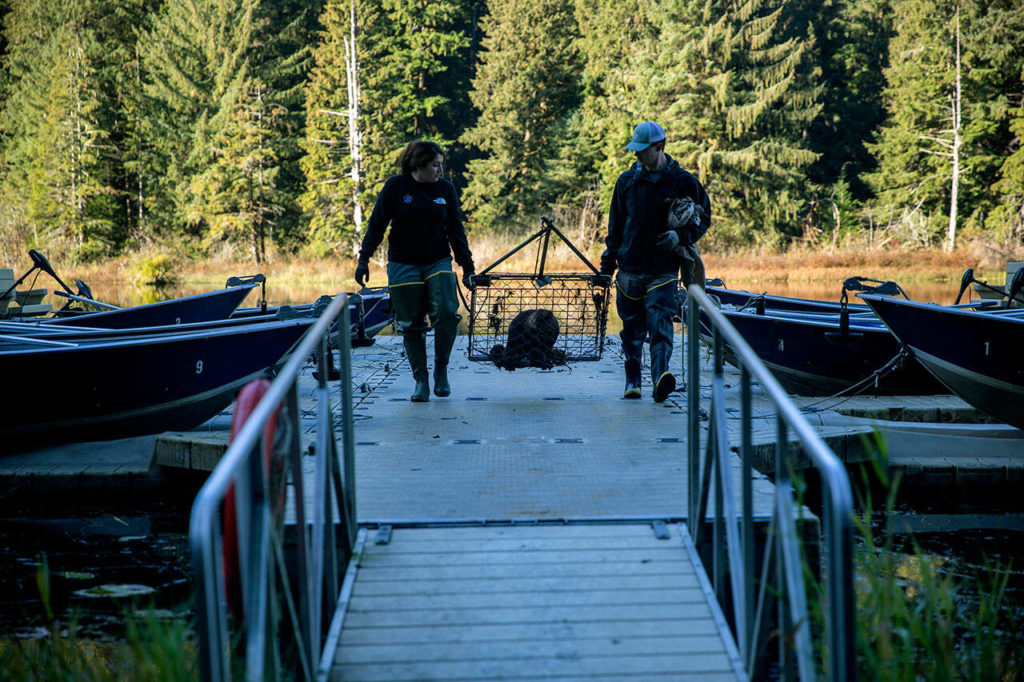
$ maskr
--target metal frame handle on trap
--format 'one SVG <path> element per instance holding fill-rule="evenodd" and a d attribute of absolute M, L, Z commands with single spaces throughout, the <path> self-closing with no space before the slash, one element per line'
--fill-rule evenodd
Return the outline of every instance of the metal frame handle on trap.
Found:
<path fill-rule="evenodd" d="M 558 337 L 554 347 L 562 363 L 599 360 L 602 356 L 609 307 L 611 278 L 602 274 L 547 217 L 541 217 L 542 228 L 474 276 L 469 305 L 469 343 L 468 360 L 473 361 L 493 361 L 492 348 L 508 343 L 509 328 L 518 314 L 531 310 L 550 310 L 558 323 Z M 556 234 L 587 267 L 591 273 L 545 273 L 547 251 L 552 233 Z M 534 273 L 492 273 L 495 268 L 535 241 L 539 242 L 539 250 Z"/>

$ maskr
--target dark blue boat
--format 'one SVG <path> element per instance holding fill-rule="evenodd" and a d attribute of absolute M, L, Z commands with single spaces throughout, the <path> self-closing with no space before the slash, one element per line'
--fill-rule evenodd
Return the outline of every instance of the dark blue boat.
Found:
<path fill-rule="evenodd" d="M 372 338 L 391 322 L 392 311 L 389 288 L 385 287 L 365 288 L 356 293 L 348 293 L 351 327 L 351 338 L 354 345 L 359 346 L 372 344 Z M 282 316 L 297 315 L 307 315 L 318 316 L 330 303 L 332 296 L 322 296 L 314 303 L 284 306 L 274 306 L 263 308 L 241 308 L 232 313 L 231 319 L 241 319 L 268 314 L 277 314 Z M 337 345 L 336 336 L 332 334 L 332 345 Z"/>
<path fill-rule="evenodd" d="M 798 395 L 823 396 L 852 391 L 873 394 L 896 395 L 925 395 L 945 392 L 942 386 L 910 358 L 902 357 L 900 344 L 875 317 L 855 314 L 844 324 L 840 315 L 825 313 L 801 313 L 778 311 L 759 314 L 754 309 L 741 311 L 724 305 L 721 311 L 746 340 L 787 391 Z M 726 359 L 736 365 L 735 356 L 726 346 Z M 709 330 L 702 324 L 702 336 L 710 341 Z"/>
<path fill-rule="evenodd" d="M 176 325 L 148 326 L 119 329 L 107 329 L 99 327 L 48 324 L 42 321 L 28 321 L 22 322 L 0 321 L 0 351 L 9 350 L 16 346 L 23 347 L 27 339 L 64 341 L 77 343 L 160 336 L 170 333 L 193 333 L 291 319 L 298 317 L 311 317 L 311 314 L 290 315 L 285 311 L 230 319 L 187 323 Z"/>
<path fill-rule="evenodd" d="M 770 295 L 765 292 L 757 293 L 744 290 L 735 290 L 717 286 L 707 286 L 704 291 L 714 297 L 724 306 L 729 305 L 741 308 L 761 311 L 768 310 L 782 310 L 800 312 L 840 313 L 842 307 L 841 303 L 828 301 Z M 848 305 L 849 310 L 857 312 L 866 312 L 870 310 L 866 305 L 853 303 Z"/>
<path fill-rule="evenodd" d="M 972 405 L 1015 427 L 1024 429 L 1024 318 L 1020 309 L 1007 309 L 983 312 L 869 295 L 861 296 L 893 333 L 929 372 L 950 390 Z"/>
<path fill-rule="evenodd" d="M 95 328 L 116 329 L 173 325 L 227 319 L 258 284 L 251 283 L 155 303 L 95 312 L 59 310 L 56 317 L 40 320 L 41 324 L 83 326 Z"/>
<path fill-rule="evenodd" d="M 5 408 L 0 413 L 0 441 L 5 449 L 53 443 L 111 439 L 194 428 L 226 408 L 242 385 L 282 362 L 315 320 L 311 318 L 244 324 L 197 331 L 169 332 L 132 337 L 80 342 L 24 338 L 20 344 L 7 344 L 0 353 L 0 372 L 5 378 Z"/>

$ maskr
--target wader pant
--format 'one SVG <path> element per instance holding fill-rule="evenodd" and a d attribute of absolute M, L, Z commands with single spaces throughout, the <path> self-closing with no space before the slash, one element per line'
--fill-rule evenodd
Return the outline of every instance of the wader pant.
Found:
<path fill-rule="evenodd" d="M 652 274 L 634 274 L 619 270 L 616 279 L 616 308 L 623 325 L 620 337 L 625 358 L 626 382 L 634 380 L 639 384 L 642 367 L 643 342 L 649 337 L 652 384 L 656 384 L 664 372 L 668 371 L 673 347 L 673 316 L 679 307 L 676 300 L 677 276 L 675 272 Z"/>
<path fill-rule="evenodd" d="M 443 397 L 451 394 L 446 373 L 449 359 L 456 338 L 459 320 L 456 277 L 450 257 L 425 266 L 389 262 L 387 268 L 389 287 L 397 331 L 402 334 L 406 352 L 416 385 L 412 401 L 429 401 L 429 390 L 425 337 L 427 317 L 434 331 L 434 394 Z"/>
<path fill-rule="evenodd" d="M 692 284 L 697 283 L 703 288 L 705 285 L 705 268 L 701 257 L 695 246 L 691 244 L 685 247 L 680 259 L 680 264 L 681 278 L 683 285 L 688 287 Z"/>

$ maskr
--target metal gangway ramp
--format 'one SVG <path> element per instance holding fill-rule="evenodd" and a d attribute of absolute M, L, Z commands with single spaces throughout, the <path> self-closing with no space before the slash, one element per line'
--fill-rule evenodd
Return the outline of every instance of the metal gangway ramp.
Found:
<path fill-rule="evenodd" d="M 641 679 L 728 680 L 745 679 L 734 644 L 704 576 L 694 568 L 680 526 L 658 522 L 654 524 L 530 524 L 447 527 L 394 528 L 377 542 L 382 532 L 362 529 L 358 546 L 358 567 L 346 582 L 347 605 L 329 680 Z"/>
<path fill-rule="evenodd" d="M 349 329 L 347 300 L 340 294 L 314 326 L 250 416 L 194 502 L 190 534 L 197 596 L 197 626 L 203 678 L 355 680 L 390 679 L 758 679 L 770 658 L 780 679 L 852 679 L 851 503 L 846 475 L 758 361 L 743 370 L 728 404 L 717 325 L 712 379 L 700 376 L 696 342 L 683 354 L 690 391 L 661 405 L 645 401 L 620 401 L 622 376 L 616 358 L 566 372 L 494 374 L 494 368 L 453 367 L 453 385 L 466 396 L 413 405 L 406 400 L 411 386 L 397 340 L 380 339 L 358 377 L 348 336 L 340 333 L 340 383 L 326 382 L 332 324 Z M 821 474 L 824 504 L 823 535 L 823 621 L 813 634 L 803 581 L 813 570 L 802 555 L 795 521 L 802 513 L 788 476 L 790 427 Z M 779 466 L 773 483 L 750 469 L 751 375 L 768 388 L 777 410 Z M 694 306 L 711 304 L 698 288 L 690 298 L 690 338 L 696 338 Z M 306 358 L 316 357 L 318 379 L 310 382 Z M 238 523 L 236 535 L 224 533 L 229 516 Z M 755 521 L 764 549 L 755 551 Z M 709 307 L 714 325 L 728 322 Z M 225 564 L 239 567 L 234 585 Z M 743 342 L 725 327 L 731 345 Z"/>

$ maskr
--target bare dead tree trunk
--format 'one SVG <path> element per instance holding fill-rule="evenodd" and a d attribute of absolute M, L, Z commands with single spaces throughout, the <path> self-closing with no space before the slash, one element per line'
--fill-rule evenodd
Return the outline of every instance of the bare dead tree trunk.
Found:
<path fill-rule="evenodd" d="M 946 251 L 951 253 L 954 249 L 956 242 L 959 176 L 960 172 L 960 158 L 959 151 L 962 143 L 961 130 L 961 105 L 962 101 L 961 78 L 960 33 L 959 8 L 956 15 L 955 54 L 955 88 L 951 103 L 952 113 L 952 141 L 951 146 L 952 168 L 950 208 Z"/>
<path fill-rule="evenodd" d="M 923 149 L 922 153 L 948 157 L 951 161 L 951 191 L 949 217 L 945 250 L 950 253 L 955 247 L 957 226 L 958 195 L 960 170 L 960 148 L 962 144 L 962 101 L 959 9 L 956 14 L 955 33 L 955 78 L 953 90 L 950 96 L 951 118 L 951 129 L 938 132 L 949 133 L 949 138 L 932 135 L 920 135 L 921 139 L 933 142 L 947 149 L 948 151 L 936 151 Z"/>
<path fill-rule="evenodd" d="M 262 127 L 263 111 L 263 104 L 261 84 L 257 81 L 257 107 L 256 111 L 258 144 L 257 167 L 258 179 L 257 184 L 259 193 L 251 209 L 255 211 L 256 230 L 258 237 L 258 248 L 256 258 L 256 265 L 262 264 L 265 259 L 265 233 L 263 200 L 265 191 L 264 180 L 264 132 Z"/>
<path fill-rule="evenodd" d="M 347 88 L 348 94 L 349 144 L 351 163 L 350 176 L 353 182 L 353 215 L 355 234 L 358 238 L 362 234 L 363 210 L 361 201 L 362 181 L 362 136 L 359 126 L 360 104 L 360 89 L 358 79 L 358 65 L 356 45 L 356 27 L 355 0 L 350 0 L 350 36 L 345 40 Z"/>
<path fill-rule="evenodd" d="M 136 128 L 135 135 L 137 172 L 136 170 L 137 184 L 137 224 L 136 229 L 141 233 L 144 217 L 144 196 L 141 130 L 141 100 L 142 96 L 141 77 L 141 64 L 139 44 L 137 40 L 135 48 L 136 54 L 136 96 L 138 101 L 135 108 L 136 112 Z"/>

